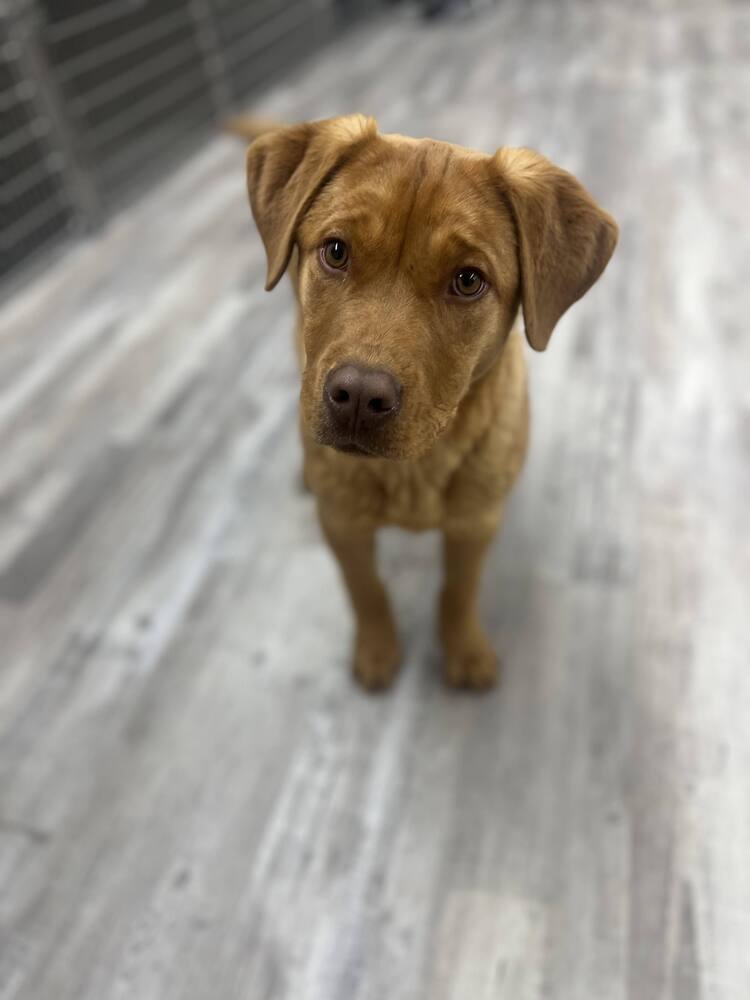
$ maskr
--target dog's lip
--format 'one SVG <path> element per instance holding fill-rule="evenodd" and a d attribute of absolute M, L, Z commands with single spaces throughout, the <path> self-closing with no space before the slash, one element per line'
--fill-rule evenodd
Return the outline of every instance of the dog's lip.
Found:
<path fill-rule="evenodd" d="M 363 447 L 355 441 L 350 441 L 346 442 L 331 442 L 330 446 L 343 453 L 347 454 L 370 457 L 376 457 L 375 453 Z"/>
<path fill-rule="evenodd" d="M 316 430 L 314 436 L 318 443 L 344 454 L 354 457 L 382 458 L 387 457 L 381 450 L 379 442 L 373 442 L 367 436 L 363 441 L 363 435 L 355 431 L 347 433 L 335 428 L 327 421 L 321 421 Z"/>
<path fill-rule="evenodd" d="M 346 435 L 339 433 L 331 433 L 330 429 L 326 429 L 317 435 L 318 442 L 341 453 L 359 457 L 383 457 L 379 452 L 368 444 L 363 443 L 360 436 L 356 434 Z"/>

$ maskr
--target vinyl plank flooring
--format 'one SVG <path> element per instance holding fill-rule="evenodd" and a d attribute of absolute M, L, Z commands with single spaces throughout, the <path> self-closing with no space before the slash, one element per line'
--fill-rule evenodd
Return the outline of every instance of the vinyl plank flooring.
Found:
<path fill-rule="evenodd" d="M 288 121 L 362 110 L 379 118 L 382 129 L 444 138 L 490 151 L 503 143 L 534 146 L 578 174 L 621 223 L 622 241 L 603 281 L 563 320 L 545 356 L 529 356 L 533 415 L 532 452 L 488 565 L 481 605 L 504 664 L 501 686 L 483 699 L 452 694 L 440 685 L 434 623 L 439 540 L 390 532 L 380 539 L 407 653 L 395 690 L 373 699 L 353 687 L 345 670 L 352 627 L 335 568 L 318 532 L 311 498 L 300 490 L 291 292 L 262 293 L 265 262 L 245 204 L 242 149 L 218 135 L 101 232 L 75 246 L 0 310 L 0 1000 L 592 1000 L 745 1000 L 750 994 L 750 614 L 750 371 L 747 178 L 750 174 L 750 9 L 734 1 L 505 0 L 427 27 L 405 5 L 359 27 L 262 96 L 256 111 Z"/>

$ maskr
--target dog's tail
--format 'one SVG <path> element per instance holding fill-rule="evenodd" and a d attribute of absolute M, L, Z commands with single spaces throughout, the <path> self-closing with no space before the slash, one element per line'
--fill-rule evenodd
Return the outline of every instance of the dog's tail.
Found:
<path fill-rule="evenodd" d="M 224 130 L 241 138 L 250 143 L 265 133 L 277 130 L 284 127 L 283 123 L 250 115 L 241 115 L 230 118 L 223 123 Z"/>

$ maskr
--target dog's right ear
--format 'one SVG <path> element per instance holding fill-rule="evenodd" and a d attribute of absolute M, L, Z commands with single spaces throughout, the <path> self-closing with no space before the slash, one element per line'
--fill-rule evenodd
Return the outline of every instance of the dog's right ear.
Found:
<path fill-rule="evenodd" d="M 287 267 L 293 248 L 299 223 L 321 189 L 360 147 L 377 133 L 376 120 L 360 115 L 341 117 L 274 129 L 260 136 L 250 147 L 247 154 L 247 188 L 253 215 L 266 250 L 268 264 L 266 289 L 271 290 L 279 281 Z"/>

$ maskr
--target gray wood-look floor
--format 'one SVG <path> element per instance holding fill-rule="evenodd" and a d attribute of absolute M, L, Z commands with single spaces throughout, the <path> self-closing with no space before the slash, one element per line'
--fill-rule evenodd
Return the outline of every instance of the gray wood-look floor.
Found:
<path fill-rule="evenodd" d="M 604 279 L 560 326 L 546 355 L 530 357 L 534 432 L 530 458 L 487 572 L 482 604 L 504 663 L 502 685 L 486 698 L 443 690 L 433 632 L 439 549 L 435 536 L 385 535 L 382 555 L 394 581 L 407 658 L 395 690 L 373 699 L 352 686 L 347 671 L 350 622 L 338 576 L 315 523 L 312 500 L 300 490 L 290 292 L 262 292 L 263 256 L 245 205 L 242 149 L 218 136 L 146 197 L 4 304 L 0 321 L 0 1000 L 407 1000 L 746 1000 L 750 995 L 750 259 L 750 7 L 737 1 L 649 0 L 629 3 L 504 0 L 487 13 L 426 28 L 403 10 L 362 30 L 267 95 L 257 110 L 291 120 L 359 110 L 379 116 L 382 128 L 480 146 L 530 144 L 577 173 L 622 225 L 621 245 Z"/>

